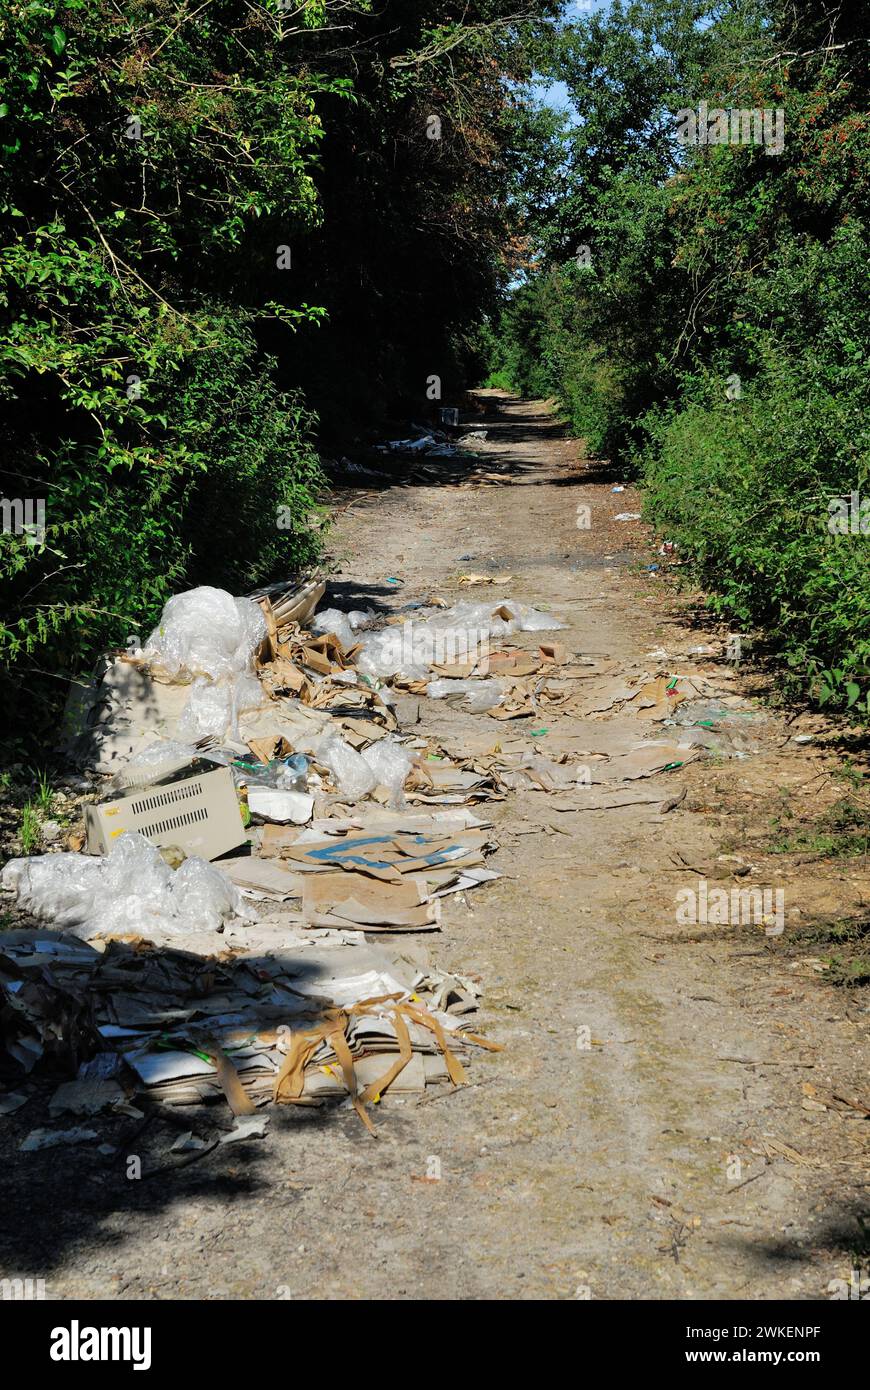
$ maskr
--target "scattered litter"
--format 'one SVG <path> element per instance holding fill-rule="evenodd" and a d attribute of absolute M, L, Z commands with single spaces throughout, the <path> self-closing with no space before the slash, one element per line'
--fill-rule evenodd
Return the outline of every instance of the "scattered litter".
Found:
<path fill-rule="evenodd" d="M 26 1094 L 12 1092 L 8 1092 L 0 1096 L 0 1115 L 6 1115 L 14 1113 L 26 1104 L 29 1098 Z"/>
<path fill-rule="evenodd" d="M 200 1152 L 210 1147 L 209 1144 L 196 1136 L 191 1132 L 188 1132 L 179 1136 L 171 1146 L 170 1152 L 175 1153 L 187 1153 Z"/>
<path fill-rule="evenodd" d="M 251 1115 L 237 1118 L 232 1129 L 221 1136 L 219 1143 L 227 1144 L 265 1137 L 267 1130 L 269 1117 L 265 1115 Z"/>
<path fill-rule="evenodd" d="M 380 452 L 384 452 L 413 455 L 421 455 L 431 458 L 455 458 L 461 453 L 460 449 L 455 445 L 446 442 L 446 437 L 442 434 L 439 439 L 435 434 L 425 434 L 417 438 L 389 441 L 384 444 L 375 446 Z"/>
<path fill-rule="evenodd" d="M 93 1130 L 82 1128 L 75 1128 L 64 1130 L 51 1130 L 40 1128 L 32 1131 L 19 1146 L 19 1152 L 34 1152 L 60 1146 L 69 1146 L 92 1141 L 98 1138 L 97 1133 Z"/>
<path fill-rule="evenodd" d="M 473 586 L 493 584 L 505 584 L 511 582 L 513 576 L 510 574 L 490 575 L 478 574 L 462 574 L 458 576 L 458 584 L 465 586 Z"/>
<path fill-rule="evenodd" d="M 500 682 L 494 679 L 486 680 L 471 680 L 439 679 L 427 683 L 425 690 L 428 697 L 435 700 L 444 699 L 461 702 L 464 707 L 475 713 L 487 712 L 500 704 L 503 698 L 503 691 Z"/>
<path fill-rule="evenodd" d="M 126 1096 L 120 1084 L 116 1080 L 95 1078 L 97 1079 L 78 1079 L 63 1084 L 56 1090 L 49 1103 L 49 1112 L 53 1116 L 66 1113 L 79 1116 L 92 1116 L 126 1103 Z"/>
<path fill-rule="evenodd" d="M 705 677 L 670 671 L 667 652 L 650 653 L 651 671 L 622 671 L 615 661 L 581 656 L 553 636 L 521 643 L 520 634 L 554 634 L 565 626 L 551 612 L 500 596 L 512 575 L 459 574 L 458 585 L 490 594 L 488 601 L 396 600 L 393 612 L 329 606 L 320 580 L 270 586 L 242 599 L 206 587 L 175 596 L 141 652 L 105 658 L 91 686 L 71 699 L 67 751 L 77 766 L 114 776 L 103 797 L 87 810 L 89 856 L 70 852 L 10 861 L 2 873 L 2 887 L 47 927 L 0 935 L 0 1054 L 4 1077 L 18 1084 L 41 1070 L 56 1077 L 50 1115 L 137 1117 L 141 1100 L 175 1106 L 211 1102 L 228 1107 L 234 1127 L 209 1142 L 187 1129 L 170 1147 L 182 1166 L 222 1144 L 264 1137 L 267 1104 L 350 1105 L 371 1131 L 370 1108 L 387 1094 L 415 1094 L 431 1086 L 464 1084 L 473 1049 L 499 1046 L 467 1029 L 482 992 L 476 977 L 440 971 L 411 934 L 438 932 L 444 900 L 471 910 L 468 897 L 500 876 L 485 860 L 495 848 L 486 804 L 522 791 L 550 833 L 572 834 L 571 814 L 647 805 L 661 815 L 681 801 L 672 784 L 636 787 L 723 746 L 742 751 L 751 740 L 755 717 Z M 482 717 L 460 750 L 408 728 L 424 695 Z M 409 467 L 443 475 L 441 461 L 460 452 L 442 433 L 422 427 L 381 449 L 421 459 Z M 34 1149 L 98 1138 L 82 1129 L 34 1131 L 25 1144 Z M 584 718 L 584 749 L 562 735 L 561 715 Z M 28 1097 L 11 1091 L 0 1111 L 10 1115 Z"/>

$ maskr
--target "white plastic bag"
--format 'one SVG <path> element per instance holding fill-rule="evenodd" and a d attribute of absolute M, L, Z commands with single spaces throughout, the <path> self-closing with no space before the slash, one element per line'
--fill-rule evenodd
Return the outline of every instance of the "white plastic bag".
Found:
<path fill-rule="evenodd" d="M 511 612 L 518 631 L 528 632 L 564 629 L 565 625 L 550 614 L 530 606 L 513 601 L 507 601 L 503 606 Z"/>
<path fill-rule="evenodd" d="M 257 709 L 264 701 L 263 693 L 253 673 L 253 655 L 267 633 L 265 617 L 259 606 L 248 598 L 235 598 L 224 590 L 203 586 L 176 595 L 166 603 L 160 622 L 143 649 L 143 655 L 154 666 L 179 683 L 194 683 L 189 699 L 177 727 L 180 737 L 194 742 L 205 736 L 223 738 L 228 732 L 232 739 L 239 742 L 238 716 L 247 709 Z"/>
<path fill-rule="evenodd" d="M 510 605 L 517 610 L 517 622 L 519 631 L 526 632 L 557 630 L 564 629 L 565 625 L 551 614 L 523 604 Z"/>
<path fill-rule="evenodd" d="M 378 617 L 374 609 L 366 610 L 352 610 L 347 613 L 347 619 L 354 632 L 356 632 L 369 626 Z"/>
<path fill-rule="evenodd" d="M 248 784 L 248 804 L 251 815 L 270 821 L 282 824 L 286 823 L 303 824 L 311 819 L 315 798 L 309 794 L 293 790 L 276 789 Z"/>

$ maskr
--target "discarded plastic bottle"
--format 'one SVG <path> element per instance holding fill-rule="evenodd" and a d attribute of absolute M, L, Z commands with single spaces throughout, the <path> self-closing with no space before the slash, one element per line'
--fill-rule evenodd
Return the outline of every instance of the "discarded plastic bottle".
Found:
<path fill-rule="evenodd" d="M 303 753 L 294 753 L 284 760 L 283 766 L 279 774 L 277 784 L 280 789 L 307 792 L 307 778 L 310 764 L 308 758 Z"/>
<path fill-rule="evenodd" d="M 307 777 L 310 765 L 309 759 L 303 754 L 297 753 L 285 759 L 273 759 L 267 763 L 263 763 L 238 759 L 233 763 L 233 775 L 237 785 L 252 785 L 282 790 L 307 791 Z"/>

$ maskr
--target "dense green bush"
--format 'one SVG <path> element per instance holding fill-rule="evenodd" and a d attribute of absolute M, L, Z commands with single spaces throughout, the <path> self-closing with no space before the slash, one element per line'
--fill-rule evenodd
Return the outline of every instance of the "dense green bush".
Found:
<path fill-rule="evenodd" d="M 870 496 L 869 452 L 856 472 L 843 467 L 842 431 L 849 404 L 808 384 L 794 364 L 783 364 L 755 380 L 740 399 L 726 399 L 721 380 L 708 381 L 709 397 L 646 417 L 650 441 L 643 454 L 646 511 L 665 536 L 677 539 L 702 582 L 712 591 L 712 608 L 746 626 L 762 625 L 773 645 L 784 651 L 797 691 L 868 708 L 866 694 L 870 665 L 870 510 L 865 513 L 864 534 L 860 534 L 858 513 L 845 535 L 830 532 L 834 496 L 853 491 Z"/>
<path fill-rule="evenodd" d="M 161 21 L 149 5 L 133 0 L 122 16 L 110 4 L 42 3 L 10 4 L 3 15 L 0 202 L 0 309 L 0 422 L 4 438 L 2 487 L 11 513 L 0 540 L 0 578 L 4 599 L 0 636 L 0 677 L 7 731 L 20 725 L 31 737 L 50 725 L 67 674 L 87 666 L 102 646 L 145 629 L 173 590 L 204 579 L 238 589 L 309 562 L 317 549 L 309 523 L 320 481 L 308 418 L 298 401 L 279 392 L 254 335 L 256 312 L 244 302 L 252 228 L 258 218 L 280 218 L 287 235 L 317 218 L 311 163 L 318 133 L 313 104 L 316 91 L 337 85 L 288 70 L 266 25 L 242 35 L 243 4 L 219 0 L 192 31 L 184 12 Z M 43 502 L 45 529 L 19 531 L 22 503 Z M 320 313 L 292 303 L 278 311 L 292 325 Z M 289 529 L 277 530 L 277 507 L 288 508 Z"/>

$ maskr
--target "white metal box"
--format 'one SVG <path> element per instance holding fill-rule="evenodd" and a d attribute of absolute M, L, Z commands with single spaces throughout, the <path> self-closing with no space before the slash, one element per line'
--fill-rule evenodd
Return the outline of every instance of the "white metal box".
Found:
<path fill-rule="evenodd" d="M 105 802 L 85 808 L 87 853 L 110 854 L 123 832 L 138 832 L 159 847 L 178 846 L 189 856 L 198 856 L 211 860 L 247 842 L 239 802 L 230 769 L 199 759 L 165 771 L 157 781 L 151 778 L 145 786 L 133 783 Z"/>

